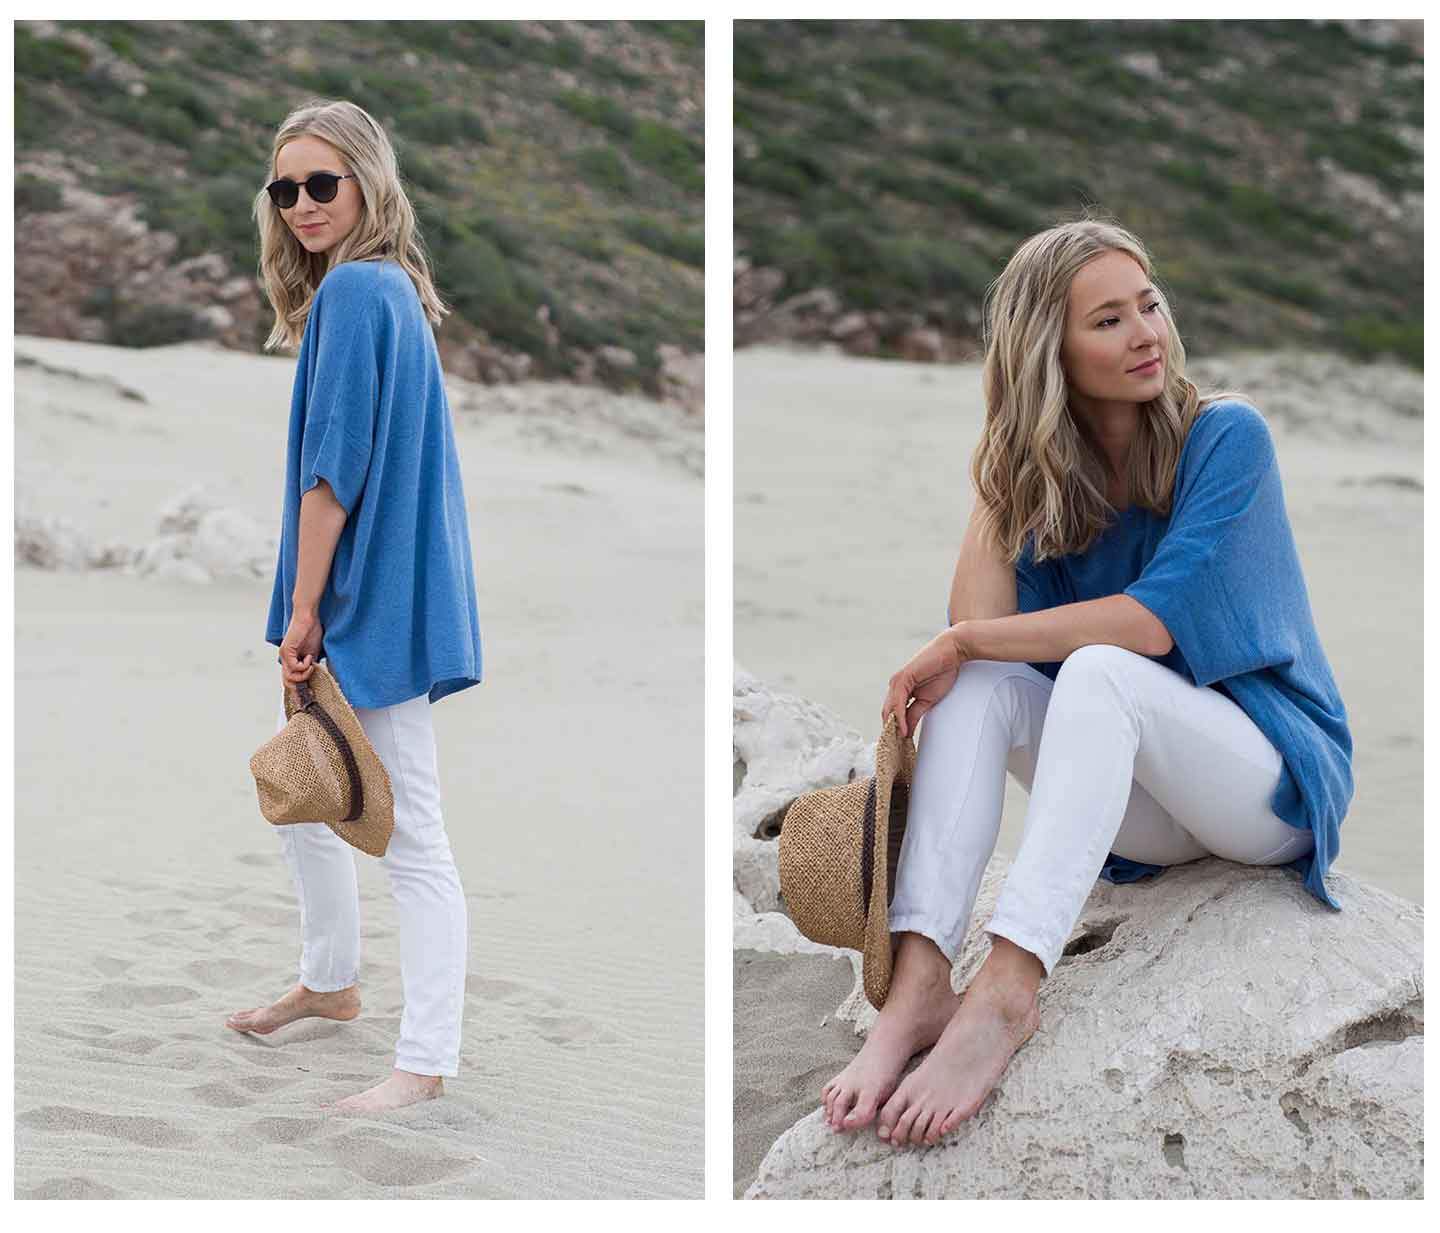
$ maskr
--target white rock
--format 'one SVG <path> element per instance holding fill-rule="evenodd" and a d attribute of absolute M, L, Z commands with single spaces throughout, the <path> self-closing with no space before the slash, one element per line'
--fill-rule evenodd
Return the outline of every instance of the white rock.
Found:
<path fill-rule="evenodd" d="M 1423 911 L 1418 905 L 1333 872 L 1328 883 L 1344 910 L 1334 913 L 1313 899 L 1289 869 L 1248 867 L 1207 858 L 1128 885 L 1096 884 L 1063 959 L 1041 989 L 1041 1028 L 1015 1057 L 980 1114 L 933 1148 L 895 1151 L 869 1131 L 836 1136 L 812 1113 L 780 1137 L 766 1157 L 746 1197 L 1155 1198 L 1419 1198 L 1423 1187 Z M 954 979 L 962 988 L 987 947 L 982 934 L 1005 863 L 993 860 Z"/>
<path fill-rule="evenodd" d="M 775 693 L 737 665 L 734 674 L 733 741 L 738 784 L 734 801 L 734 887 L 756 911 L 772 911 L 779 906 L 777 837 L 783 814 L 799 794 L 819 788 L 842 783 L 874 772 L 874 748 L 824 707 L 793 696 Z"/>
<path fill-rule="evenodd" d="M 262 579 L 273 572 L 278 544 L 276 538 L 243 512 L 218 505 L 204 485 L 194 485 L 170 501 L 160 512 L 157 538 L 138 550 L 132 570 L 141 575 L 201 583 L 220 578 Z"/>

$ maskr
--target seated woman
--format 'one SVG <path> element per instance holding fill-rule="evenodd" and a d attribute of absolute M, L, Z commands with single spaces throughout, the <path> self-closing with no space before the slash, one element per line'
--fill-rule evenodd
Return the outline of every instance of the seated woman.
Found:
<path fill-rule="evenodd" d="M 895 955 L 890 993 L 859 1055 L 822 1090 L 827 1121 L 837 1132 L 870 1125 L 893 1144 L 931 1144 L 978 1111 L 1014 1054 L 1039 1026 L 1038 985 L 1052 972 L 1098 875 L 1120 882 L 1209 855 L 1254 865 L 1291 865 L 1317 900 L 1338 909 L 1323 883 L 1353 791 L 1346 713 L 1315 629 L 1266 422 L 1253 406 L 1233 395 L 1203 397 L 1184 375 L 1184 351 L 1140 240 L 1118 226 L 1088 218 L 1036 234 L 1016 251 L 989 295 L 983 379 L 987 420 L 971 466 L 976 500 L 952 583 L 948 627 L 892 676 L 882 710 L 907 736 L 925 716 L 889 920 Z M 1030 793 L 1022 841 L 987 927 L 992 950 L 961 999 L 949 980 L 1000 825 L 1007 768 Z M 929 1056 L 900 1083 L 908 1059 L 929 1047 Z"/>

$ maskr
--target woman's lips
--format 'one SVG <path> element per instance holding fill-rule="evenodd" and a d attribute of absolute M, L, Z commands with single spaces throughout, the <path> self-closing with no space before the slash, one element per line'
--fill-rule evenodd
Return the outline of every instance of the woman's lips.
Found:
<path fill-rule="evenodd" d="M 1159 358 L 1157 358 L 1129 371 L 1134 375 L 1149 375 L 1157 370 L 1161 362 Z"/>
<path fill-rule="evenodd" d="M 298 228 L 303 231 L 312 231 L 324 226 L 323 222 L 307 225 L 302 225 Z"/>

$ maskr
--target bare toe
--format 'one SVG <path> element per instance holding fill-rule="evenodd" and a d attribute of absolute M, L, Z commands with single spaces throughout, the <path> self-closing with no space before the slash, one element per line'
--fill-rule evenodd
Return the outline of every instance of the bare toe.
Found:
<path fill-rule="evenodd" d="M 879 1102 L 879 1093 L 864 1093 L 844 1119 L 844 1129 L 849 1130 L 856 1130 L 868 1125 L 874 1120 Z"/>

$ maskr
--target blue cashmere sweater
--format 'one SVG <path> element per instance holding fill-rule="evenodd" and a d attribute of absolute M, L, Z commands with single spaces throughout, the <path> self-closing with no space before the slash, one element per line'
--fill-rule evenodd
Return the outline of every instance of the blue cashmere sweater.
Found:
<path fill-rule="evenodd" d="M 1310 893 L 1334 909 L 1340 907 L 1325 887 L 1324 875 L 1339 851 L 1339 829 L 1353 795 L 1352 744 L 1345 709 L 1316 630 L 1284 501 L 1274 447 L 1266 422 L 1256 409 L 1234 398 L 1208 404 L 1193 423 L 1180 455 L 1170 517 L 1131 506 L 1085 552 L 1035 563 L 1029 540 L 1016 567 L 1019 611 L 1028 612 L 1125 593 L 1141 603 L 1164 623 L 1175 644 L 1159 661 L 1198 685 L 1216 687 L 1241 707 L 1282 756 L 1284 765 L 1270 808 L 1286 824 L 1313 832 L 1314 852 L 1292 863 Z M 1111 854 L 1100 876 L 1122 883 L 1157 872 L 1163 867 L 1138 863 Z M 1036 663 L 1033 667 L 1055 679 L 1061 665 Z"/>
<path fill-rule="evenodd" d="M 278 647 L 289 626 L 296 575 L 300 499 L 324 478 L 348 514 L 317 611 L 323 628 L 322 653 L 353 707 L 380 708 L 426 694 L 431 702 L 481 681 L 482 657 L 466 506 L 448 403 L 435 339 L 413 283 L 401 265 L 386 260 L 343 262 L 325 275 L 313 298 L 298 357 L 290 414 L 280 544 L 266 638 Z"/>

